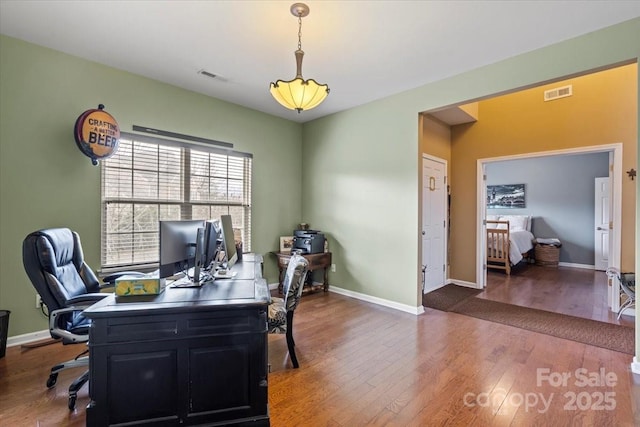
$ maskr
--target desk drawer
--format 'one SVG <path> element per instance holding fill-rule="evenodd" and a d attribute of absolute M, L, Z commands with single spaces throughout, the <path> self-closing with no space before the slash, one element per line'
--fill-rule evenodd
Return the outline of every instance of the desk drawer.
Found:
<path fill-rule="evenodd" d="M 313 270 L 317 268 L 326 268 L 330 266 L 331 262 L 331 253 L 325 252 L 326 253 L 315 254 L 312 256 L 306 258 L 309 262 L 309 270 Z"/>
<path fill-rule="evenodd" d="M 285 269 L 288 265 L 291 257 L 292 256 L 280 255 L 278 257 L 278 262 L 280 267 L 284 267 Z"/>
<path fill-rule="evenodd" d="M 240 310 L 223 310 L 199 313 L 187 313 L 179 315 L 169 316 L 146 315 L 96 319 L 92 323 L 90 341 L 104 343 L 119 343 L 132 341 L 141 342 L 163 339 L 180 339 L 205 336 L 253 332 L 262 333 L 266 331 L 266 308 L 261 308 Z"/>
<path fill-rule="evenodd" d="M 331 252 L 323 252 L 325 253 L 309 254 L 304 254 L 303 257 L 308 261 L 310 270 L 321 268 L 326 268 L 330 266 L 331 262 Z M 289 263 L 291 256 L 289 255 L 278 254 L 278 263 L 280 268 L 286 269 Z"/>

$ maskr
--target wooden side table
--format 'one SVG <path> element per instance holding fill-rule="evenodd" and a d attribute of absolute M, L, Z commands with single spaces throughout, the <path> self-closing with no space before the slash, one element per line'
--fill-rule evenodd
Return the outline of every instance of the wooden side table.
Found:
<path fill-rule="evenodd" d="M 323 283 L 322 285 L 324 292 L 327 292 L 329 288 L 328 271 L 330 269 L 332 261 L 332 256 L 331 252 L 322 252 L 324 253 L 306 254 L 301 255 L 309 262 L 308 272 L 312 272 L 319 269 L 324 269 Z M 283 281 L 287 266 L 291 257 L 291 253 L 273 252 L 276 256 L 278 260 L 279 276 L 279 285 L 278 289 L 280 293 L 282 293 Z M 307 277 L 307 283 L 305 283 L 305 288 L 313 290 L 312 276 L 309 274 Z"/>

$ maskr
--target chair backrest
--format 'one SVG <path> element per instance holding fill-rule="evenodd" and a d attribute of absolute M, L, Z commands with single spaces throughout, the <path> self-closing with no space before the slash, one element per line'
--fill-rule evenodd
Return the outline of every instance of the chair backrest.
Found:
<path fill-rule="evenodd" d="M 94 273 L 85 263 L 79 235 L 67 228 L 53 228 L 40 230 L 29 234 L 23 241 L 23 262 L 25 270 L 35 288 L 50 312 L 65 307 L 69 299 L 83 294 L 100 292 L 99 281 Z"/>
<path fill-rule="evenodd" d="M 291 257 L 285 274 L 283 285 L 284 302 L 287 311 L 294 311 L 300 300 L 309 265 L 308 261 L 302 256 L 295 252 Z"/>
<path fill-rule="evenodd" d="M 620 284 L 624 292 L 630 297 L 635 300 L 635 273 L 620 273 L 619 278 Z"/>

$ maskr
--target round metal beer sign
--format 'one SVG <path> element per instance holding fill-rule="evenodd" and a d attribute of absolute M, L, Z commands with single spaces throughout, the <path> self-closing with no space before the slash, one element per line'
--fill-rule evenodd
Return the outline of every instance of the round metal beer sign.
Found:
<path fill-rule="evenodd" d="M 76 143 L 80 150 L 87 156 L 91 158 L 93 165 L 97 165 L 99 159 L 104 159 L 109 157 L 116 153 L 118 146 L 120 135 L 120 130 L 117 122 L 114 117 L 104 110 L 104 105 L 100 104 L 97 109 L 88 110 L 82 113 L 76 120 L 74 131 L 74 135 Z"/>

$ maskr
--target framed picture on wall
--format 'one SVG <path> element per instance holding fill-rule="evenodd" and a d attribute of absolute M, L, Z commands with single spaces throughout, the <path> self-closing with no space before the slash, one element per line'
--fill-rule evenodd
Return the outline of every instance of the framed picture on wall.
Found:
<path fill-rule="evenodd" d="M 507 184 L 505 185 L 487 185 L 487 208 L 526 208 L 525 189 L 525 184 Z"/>
<path fill-rule="evenodd" d="M 280 252 L 283 253 L 290 253 L 293 246 L 293 236 L 281 236 L 280 239 Z"/>

